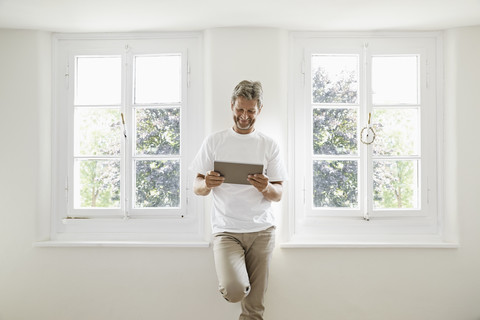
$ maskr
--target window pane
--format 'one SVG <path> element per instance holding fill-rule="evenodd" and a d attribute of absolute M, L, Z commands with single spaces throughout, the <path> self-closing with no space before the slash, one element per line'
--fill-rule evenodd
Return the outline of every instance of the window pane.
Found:
<path fill-rule="evenodd" d="M 120 207 L 120 160 L 83 160 L 77 159 L 75 162 L 75 197 L 74 202 L 76 208 L 91 208 L 95 207 L 110 208 L 116 208 Z"/>
<path fill-rule="evenodd" d="M 419 92 L 418 84 L 419 77 L 418 66 L 418 56 L 378 56 L 372 58 L 372 85 L 373 95 L 372 99 L 374 105 L 410 104 L 419 104 L 418 94 Z"/>
<path fill-rule="evenodd" d="M 135 205 L 137 208 L 154 207 L 180 207 L 180 162 L 177 160 L 140 160 L 136 162 L 136 201 Z"/>
<path fill-rule="evenodd" d="M 375 155 L 419 155 L 419 138 L 418 109 L 375 109 L 372 118 L 373 127 L 376 134 L 376 138 L 372 148 Z"/>
<path fill-rule="evenodd" d="M 326 108 L 315 108 L 313 111 L 313 148 L 314 154 L 334 155 L 357 154 L 357 110 L 344 108 L 340 109 Z"/>
<path fill-rule="evenodd" d="M 357 55 L 313 55 L 311 60 L 312 76 L 312 103 L 357 103 L 358 97 L 358 61 L 359 59 Z"/>
<path fill-rule="evenodd" d="M 135 57 L 134 96 L 134 104 L 161 103 L 166 103 L 181 102 L 181 55 L 162 55 L 158 56 L 139 56 Z"/>
<path fill-rule="evenodd" d="M 404 208 L 413 209 L 418 208 L 418 161 L 414 160 L 384 160 L 380 161 L 374 161 L 374 205 L 375 209 L 382 209 Z"/>
<path fill-rule="evenodd" d="M 180 152 L 180 108 L 162 109 L 156 109 L 151 108 L 147 109 L 137 109 L 136 114 L 136 153 L 139 154 L 178 155 Z"/>
<path fill-rule="evenodd" d="M 119 105 L 121 101 L 121 57 L 117 56 L 97 56 L 93 57 L 76 57 L 76 73 L 75 96 L 75 105 Z"/>
<path fill-rule="evenodd" d="M 323 160 L 313 161 L 313 201 L 315 207 L 358 208 L 358 162 L 354 160 L 335 160 L 331 161 Z"/>
<path fill-rule="evenodd" d="M 119 109 L 107 108 L 83 108 L 75 108 L 74 124 L 75 128 L 74 134 L 75 150 L 75 155 L 119 155 L 122 135 L 121 118 Z"/>

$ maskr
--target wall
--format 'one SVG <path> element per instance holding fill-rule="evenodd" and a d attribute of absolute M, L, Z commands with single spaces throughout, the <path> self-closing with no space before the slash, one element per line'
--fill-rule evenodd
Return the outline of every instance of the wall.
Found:
<path fill-rule="evenodd" d="M 217 292 L 211 248 L 36 248 L 32 246 L 41 217 L 48 214 L 50 87 L 50 41 L 48 33 L 32 31 L 0 30 L 0 222 L 0 320 L 140 319 L 217 320 L 235 319 L 240 306 L 225 303 Z M 401 320 L 480 320 L 480 294 L 480 216 L 476 203 L 480 190 L 479 150 L 476 135 L 477 121 L 480 117 L 478 82 L 480 71 L 480 27 L 447 30 L 445 36 L 446 86 L 446 141 L 445 156 L 448 192 L 445 208 L 458 214 L 461 245 L 458 249 L 283 249 L 277 247 L 274 256 L 267 299 L 266 320 Z M 287 142 L 287 32 L 277 29 L 229 28 L 206 30 L 205 35 L 205 77 L 206 133 L 222 129 L 231 122 L 229 100 L 232 87 L 241 79 L 263 80 L 265 89 L 265 108 L 258 123 L 259 129 L 276 136 L 285 148 Z M 285 201 L 276 207 L 280 215 L 288 207 Z"/>

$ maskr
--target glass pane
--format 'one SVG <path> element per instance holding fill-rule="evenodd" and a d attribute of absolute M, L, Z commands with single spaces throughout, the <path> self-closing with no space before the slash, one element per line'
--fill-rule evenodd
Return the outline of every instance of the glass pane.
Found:
<path fill-rule="evenodd" d="M 358 162 L 354 160 L 320 160 L 313 162 L 313 201 L 315 207 L 354 208 L 358 207 Z"/>
<path fill-rule="evenodd" d="M 151 109 L 137 109 L 136 114 L 136 153 L 139 154 L 178 155 L 180 152 L 180 108 L 162 109 Z"/>
<path fill-rule="evenodd" d="M 313 55 L 311 60 L 312 86 L 312 103 L 357 103 L 358 97 L 358 62 L 359 58 L 358 55 Z"/>
<path fill-rule="evenodd" d="M 158 56 L 139 56 L 135 57 L 135 73 L 134 104 L 161 103 L 166 103 L 181 102 L 181 55 L 162 55 Z"/>
<path fill-rule="evenodd" d="M 373 144 L 373 152 L 377 155 L 419 155 L 419 119 L 418 114 L 419 110 L 415 109 L 375 109 L 372 118 L 372 122 L 376 135 L 375 141 Z"/>
<path fill-rule="evenodd" d="M 180 162 L 177 160 L 140 160 L 136 162 L 136 201 L 135 205 L 137 208 L 156 207 L 180 207 Z"/>
<path fill-rule="evenodd" d="M 74 189 L 75 197 L 74 202 L 76 208 L 91 208 L 95 207 L 106 208 L 120 208 L 120 160 L 81 160 L 77 159 L 75 162 L 75 185 Z"/>
<path fill-rule="evenodd" d="M 313 111 L 313 148 L 314 154 L 334 155 L 357 154 L 357 110 L 344 108 L 340 109 L 327 109 L 315 108 Z"/>
<path fill-rule="evenodd" d="M 123 130 L 121 126 L 121 117 L 119 109 L 107 108 L 77 108 L 75 110 L 74 123 L 75 129 L 74 133 L 75 151 L 75 155 L 119 155 Z"/>
<path fill-rule="evenodd" d="M 381 161 L 374 161 L 374 205 L 375 209 L 382 209 L 404 208 L 413 209 L 418 208 L 418 160 L 383 160 Z"/>
<path fill-rule="evenodd" d="M 418 104 L 419 83 L 418 56 L 378 56 L 372 58 L 372 85 L 373 95 L 372 99 L 374 105 L 410 104 Z"/>
<path fill-rule="evenodd" d="M 117 56 L 94 56 L 86 57 L 76 57 L 75 105 L 117 105 L 121 104 L 121 57 Z"/>

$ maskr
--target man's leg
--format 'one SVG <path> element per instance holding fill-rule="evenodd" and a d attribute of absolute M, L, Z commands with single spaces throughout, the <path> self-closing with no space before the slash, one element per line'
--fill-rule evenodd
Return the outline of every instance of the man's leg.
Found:
<path fill-rule="evenodd" d="M 245 262 L 245 251 L 239 239 L 235 234 L 227 233 L 218 233 L 214 235 L 213 246 L 216 270 L 219 283 L 219 290 L 225 299 L 230 302 L 238 302 L 245 298 L 249 293 L 251 288 Z"/>
<path fill-rule="evenodd" d="M 249 234 L 245 234 L 246 239 L 243 243 L 247 245 L 245 256 L 246 265 L 251 287 L 251 292 L 242 301 L 242 313 L 239 319 L 242 320 L 262 320 L 265 308 L 264 303 L 264 297 L 267 289 L 268 281 L 269 267 L 271 258 L 275 244 L 275 230 L 272 226 L 272 228 L 260 232 Z"/>

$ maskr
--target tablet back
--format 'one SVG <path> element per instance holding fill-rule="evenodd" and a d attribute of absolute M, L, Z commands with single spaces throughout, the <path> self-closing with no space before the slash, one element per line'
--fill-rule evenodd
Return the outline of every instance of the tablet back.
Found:
<path fill-rule="evenodd" d="M 225 177 L 224 183 L 241 184 L 250 184 L 247 180 L 248 175 L 251 174 L 263 173 L 263 164 L 250 164 L 240 163 L 228 162 L 214 161 L 214 171 L 218 172 Z"/>

